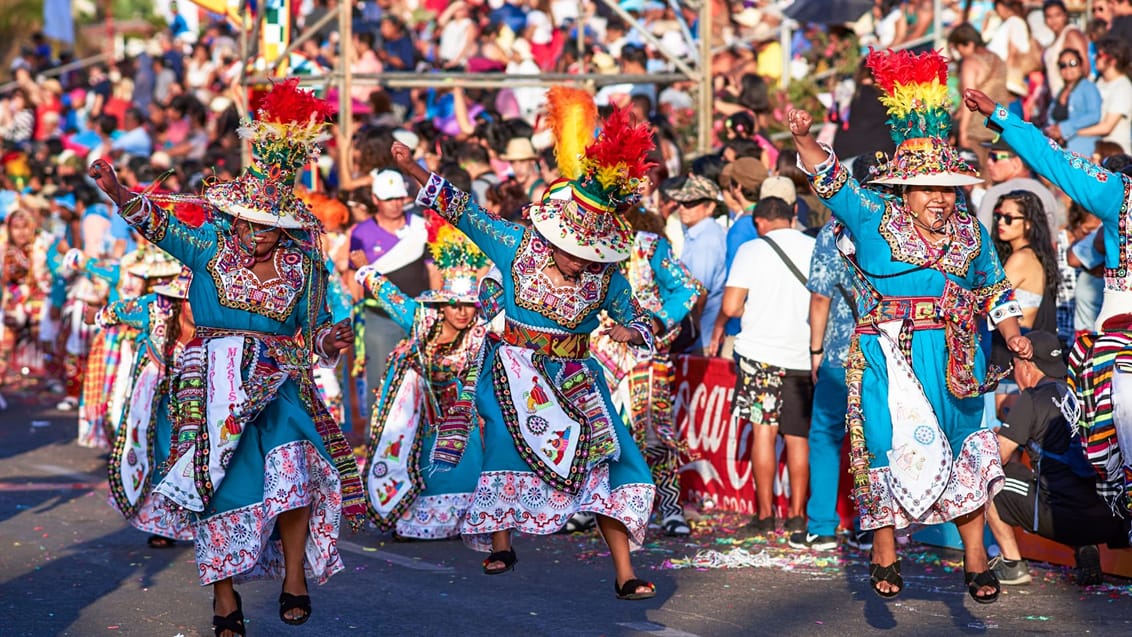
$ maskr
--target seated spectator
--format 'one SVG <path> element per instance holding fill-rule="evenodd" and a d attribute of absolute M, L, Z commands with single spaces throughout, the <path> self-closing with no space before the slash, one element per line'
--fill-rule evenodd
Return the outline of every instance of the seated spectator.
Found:
<path fill-rule="evenodd" d="M 352 60 L 349 67 L 352 74 L 377 74 L 382 72 L 384 67 L 374 50 L 375 37 L 373 33 L 368 32 L 354 33 L 354 40 L 352 50 Z M 370 93 L 378 89 L 368 80 L 360 80 L 351 87 L 350 94 L 352 99 L 364 103 L 368 102 Z"/>
<path fill-rule="evenodd" d="M 1063 81 L 1063 87 L 1054 97 L 1048 108 L 1047 121 L 1051 123 L 1045 130 L 1046 134 L 1060 143 L 1068 150 L 1084 156 L 1090 156 L 1099 137 L 1095 135 L 1083 134 L 1083 130 L 1090 129 L 1101 120 L 1102 97 L 1095 84 L 1087 77 L 1084 65 L 1086 61 L 1076 49 L 1066 49 L 1058 56 L 1057 65 L 1058 73 Z"/>
<path fill-rule="evenodd" d="M 1101 584 L 1103 580 L 1097 544 L 1105 542 L 1114 547 L 1126 547 L 1128 543 L 1128 522 L 1114 516 L 1095 490 L 1095 473 L 1072 429 L 1080 412 L 1075 395 L 1065 382 L 1067 367 L 1063 358 L 1063 346 L 1055 335 L 1040 330 L 1028 334 L 1034 348 L 1031 360 L 1014 358 L 1015 376 L 1022 391 L 1005 415 L 997 436 L 1006 480 L 1005 486 L 989 506 L 988 524 L 1002 553 L 991 561 L 990 566 L 1002 584 L 1015 585 L 1031 582 L 1027 562 L 1022 558 L 1014 533 L 1016 527 L 1074 548 L 1077 567 L 1077 583 L 1082 586 Z M 1023 448 L 1029 457 L 1032 468 L 1010 460 Z"/>
<path fill-rule="evenodd" d="M 125 113 L 123 119 L 122 134 L 113 141 L 111 146 L 112 150 L 121 151 L 132 156 L 147 157 L 152 151 L 152 139 L 145 127 L 146 118 L 138 108 L 128 108 Z"/>
<path fill-rule="evenodd" d="M 1097 136 L 1120 145 L 1125 153 L 1132 153 L 1132 81 L 1128 76 L 1129 67 L 1132 62 L 1132 46 L 1128 42 L 1108 36 L 1097 42 L 1096 68 L 1100 75 L 1097 85 L 1101 98 L 1101 115 L 1100 122 L 1077 131 L 1079 136 Z M 1092 149 L 1085 151 L 1086 157 Z"/>

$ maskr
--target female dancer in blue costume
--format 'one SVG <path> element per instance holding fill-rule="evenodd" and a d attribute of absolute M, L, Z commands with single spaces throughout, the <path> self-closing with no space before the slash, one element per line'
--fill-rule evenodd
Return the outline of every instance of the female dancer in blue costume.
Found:
<path fill-rule="evenodd" d="M 139 333 L 132 326 L 124 323 L 97 330 L 92 336 L 79 405 L 79 433 L 77 441 L 80 446 L 112 448 L 128 401 Z M 153 288 L 171 282 L 182 270 L 181 264 L 164 252 L 147 243 L 117 261 L 88 258 L 79 250 L 71 248 L 63 258 L 63 272 L 77 272 L 102 283 L 109 289 L 104 301 L 111 303 L 152 293 Z M 99 306 L 104 299 L 97 298 Z"/>
<path fill-rule="evenodd" d="M 1111 172 L 1090 162 L 1087 158 L 1065 151 L 1032 125 L 1009 113 L 979 90 L 967 90 L 963 95 L 966 108 L 986 116 L 988 126 L 1001 131 L 1002 139 L 1039 174 L 1061 188 L 1071 199 L 1102 220 L 1105 251 L 1105 285 L 1103 303 L 1095 324 L 1095 332 L 1078 338 L 1069 361 L 1070 377 L 1080 401 L 1081 412 L 1078 424 L 1083 429 L 1088 457 L 1098 474 L 1098 492 L 1110 505 L 1115 515 L 1132 519 L 1132 242 L 1128 239 L 1132 220 L 1132 178 L 1125 174 Z"/>
<path fill-rule="evenodd" d="M 946 142 L 951 126 L 946 88 L 946 61 L 936 53 L 877 52 L 867 59 L 889 112 L 897 152 L 872 181 L 896 187 L 896 196 L 861 188 L 828 148 L 821 146 L 809 132 L 814 120 L 808 113 L 793 109 L 787 117 L 803 169 L 810 173 L 813 186 L 845 230 L 838 244 L 857 272 L 859 321 L 847 362 L 848 407 L 847 422 L 851 443 L 851 465 L 862 528 L 876 530 L 869 576 L 876 594 L 893 598 L 904 587 L 895 550 L 895 531 L 913 525 L 955 521 L 964 545 L 965 580 L 971 597 L 982 604 L 996 601 L 1001 586 L 988 567 L 983 543 L 985 503 L 1000 488 L 1003 475 L 995 432 L 981 428 L 982 395 L 1004 374 L 987 372 L 975 326 L 980 314 L 989 316 L 1015 355 L 1030 357 L 1033 347 L 1020 333 L 1017 318 L 1021 313 L 986 230 L 957 201 L 957 187 L 982 181 Z"/>
<path fill-rule="evenodd" d="M 186 299 L 192 275 L 187 267 L 173 283 L 158 286 L 151 294 L 110 303 L 96 313 L 94 308 L 88 305 L 88 323 L 96 323 L 102 331 L 121 325 L 128 325 L 137 332 L 128 403 L 112 447 L 109 463 L 110 504 L 134 527 L 151 534 L 147 541 L 150 548 L 170 548 L 176 540 L 193 540 L 193 532 L 186 515 L 161 504 L 152 491 L 152 486 L 160 483 L 163 476 L 161 468 L 169 456 L 172 431 L 171 387 L 180 370 L 177 361 L 192 332 L 192 314 Z"/>
<path fill-rule="evenodd" d="M 473 404 L 488 330 L 486 321 L 477 311 L 477 271 L 486 266 L 487 256 L 451 225 L 434 215 L 429 221 L 430 250 L 444 280 L 441 290 L 428 290 L 416 299 L 405 297 L 397 287 L 367 262 L 363 250 L 352 253 L 358 283 L 368 290 L 385 312 L 409 335 L 393 351 L 387 363 L 384 381 L 374 411 L 367 446 L 365 480 L 370 519 L 383 530 L 394 528 L 395 538 L 418 539 L 441 539 L 458 535 L 469 507 L 482 468 L 483 444 Z"/>
<path fill-rule="evenodd" d="M 254 161 L 237 180 L 210 185 L 203 196 L 216 214 L 200 228 L 189 227 L 148 198 L 123 189 L 109 164 L 99 159 L 91 166 L 90 175 L 120 208 L 128 224 L 195 271 L 188 295 L 196 324 L 195 339 L 186 349 L 177 395 L 176 438 L 164 480 L 154 489 L 173 505 L 195 513 L 196 558 L 201 582 L 214 588 L 214 631 L 218 637 L 246 634 L 241 601 L 233 586 L 234 580 L 283 577 L 278 614 L 288 624 L 304 623 L 312 612 L 305 579 L 309 576 L 321 584 L 343 567 L 336 545 L 340 518 L 364 516 L 364 496 L 351 449 L 317 395 L 311 371 L 314 356 L 328 362 L 352 342 L 348 323 L 331 324 L 325 301 L 326 275 L 318 242 L 319 224 L 292 191 L 294 175 L 315 152 L 327 105 L 298 89 L 296 79 L 277 84 L 262 100 L 255 122 L 245 122 L 240 134 L 251 138 Z"/>
<path fill-rule="evenodd" d="M 611 339 L 652 348 L 652 331 L 648 315 L 636 304 L 629 285 L 613 263 L 629 256 L 630 231 L 612 208 L 602 209 L 589 202 L 631 197 L 644 170 L 628 170 L 619 183 L 598 183 L 596 166 L 639 165 L 651 144 L 646 127 L 630 128 L 627 112 L 617 111 L 618 121 L 607 121 L 601 137 L 587 149 L 596 120 L 596 108 L 585 92 L 564 95 L 552 89 L 550 102 L 577 114 L 572 130 L 557 130 L 559 160 L 569 181 L 553 185 L 543 204 L 530 206 L 532 229 L 494 218 L 453 185 L 415 165 L 409 148 L 395 143 L 391 151 L 401 171 L 423 184 L 417 202 L 436 211 L 470 237 L 501 270 L 506 322 L 501 344 L 485 355 L 482 381 L 477 388 L 476 407 L 484 421 L 485 451 L 483 472 L 461 533 L 472 548 L 491 553 L 483 564 L 486 575 L 509 571 L 517 561 L 510 537 L 512 528 L 534 535 L 558 532 L 576 511 L 594 512 L 615 564 L 617 597 L 627 600 L 655 596 L 655 585 L 636 578 L 630 560 L 630 547 L 642 542 L 654 494 L 647 465 L 613 407 L 599 366 L 589 355 L 588 339 L 604 309 L 616 324 L 608 328 Z M 583 153 L 588 153 L 588 168 L 581 166 Z M 553 122 L 566 120 L 552 114 Z"/>

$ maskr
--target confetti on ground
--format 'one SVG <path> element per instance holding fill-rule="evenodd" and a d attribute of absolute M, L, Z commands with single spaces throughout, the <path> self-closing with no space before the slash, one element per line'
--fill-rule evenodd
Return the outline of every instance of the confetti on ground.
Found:
<path fill-rule="evenodd" d="M 753 553 L 744 548 L 735 548 L 725 552 L 708 549 L 698 552 L 694 557 L 670 560 L 671 568 L 705 568 L 709 569 L 732 568 L 773 568 L 785 571 L 791 571 L 809 567 L 825 568 L 832 561 L 836 561 L 836 557 L 824 557 L 812 554 L 797 553 L 789 555 L 776 555 L 766 550 Z"/>

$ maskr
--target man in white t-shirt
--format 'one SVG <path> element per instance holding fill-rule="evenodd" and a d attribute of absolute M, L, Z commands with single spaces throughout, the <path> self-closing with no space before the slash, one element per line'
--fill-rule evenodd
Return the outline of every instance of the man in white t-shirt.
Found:
<path fill-rule="evenodd" d="M 788 515 L 784 528 L 788 533 L 806 530 L 805 508 L 808 489 L 808 437 L 813 388 L 811 381 L 808 319 L 810 296 L 806 283 L 815 240 L 792 227 L 795 208 L 779 197 L 764 197 L 751 212 L 760 238 L 744 243 L 736 253 L 726 284 L 721 311 L 729 317 L 741 316 L 741 328 L 734 345 L 739 371 L 733 402 L 733 413 L 752 424 L 754 431 L 752 459 L 756 493 L 757 512 L 745 529 L 752 534 L 774 533 L 773 490 L 777 466 L 776 439 L 779 433 L 784 436 L 791 494 Z"/>
<path fill-rule="evenodd" d="M 1129 65 L 1132 60 L 1132 45 L 1120 39 L 1107 35 L 1096 43 L 1096 67 L 1101 76 L 1096 84 L 1102 98 L 1102 118 L 1097 124 L 1080 129 L 1076 134 L 1081 135 L 1103 136 L 1103 140 L 1115 142 L 1120 145 L 1125 153 L 1132 153 L 1132 81 L 1128 76 Z"/>

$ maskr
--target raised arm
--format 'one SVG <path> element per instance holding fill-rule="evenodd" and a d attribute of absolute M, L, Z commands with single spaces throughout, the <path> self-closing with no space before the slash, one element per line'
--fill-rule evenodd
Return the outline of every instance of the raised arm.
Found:
<path fill-rule="evenodd" d="M 215 238 L 208 235 L 213 231 L 210 225 L 194 228 L 184 223 L 141 193 L 133 193 L 121 185 L 112 167 L 104 159 L 98 159 L 90 166 L 89 175 L 117 206 L 123 219 L 147 239 L 195 271 L 203 267 L 212 254 L 206 249 L 215 246 Z"/>
<path fill-rule="evenodd" d="M 116 263 L 102 261 L 85 256 L 80 250 L 73 248 L 65 253 L 62 264 L 67 270 L 84 273 L 104 281 L 112 288 L 117 287 L 120 281 L 121 266 Z"/>
<path fill-rule="evenodd" d="M 863 227 L 875 216 L 883 212 L 883 199 L 879 194 L 862 188 L 839 161 L 831 149 L 820 144 L 810 133 L 814 121 L 810 114 L 799 109 L 793 109 L 788 113 L 787 120 L 797 149 L 799 167 L 807 174 L 816 193 L 830 209 L 834 217 L 844 224 L 852 234 L 859 234 Z"/>
<path fill-rule="evenodd" d="M 417 197 L 417 204 L 433 210 L 466 234 L 490 259 L 504 270 L 508 270 L 517 250 L 523 231 L 521 226 L 496 218 L 477 204 L 471 195 L 460 190 L 442 178 L 425 170 L 412 160 L 411 149 L 397 141 L 390 149 L 400 171 L 416 180 L 422 187 Z"/>
<path fill-rule="evenodd" d="M 1129 188 L 1129 178 L 1108 171 L 1094 164 L 1088 159 L 1063 150 L 1032 125 L 1009 113 L 1005 107 L 996 104 L 981 91 L 971 89 L 964 91 L 964 104 L 970 110 L 986 116 L 988 126 L 1001 130 L 1002 137 L 1021 158 L 1039 174 L 1052 182 L 1069 196 L 1107 224 L 1119 224 Z"/>

